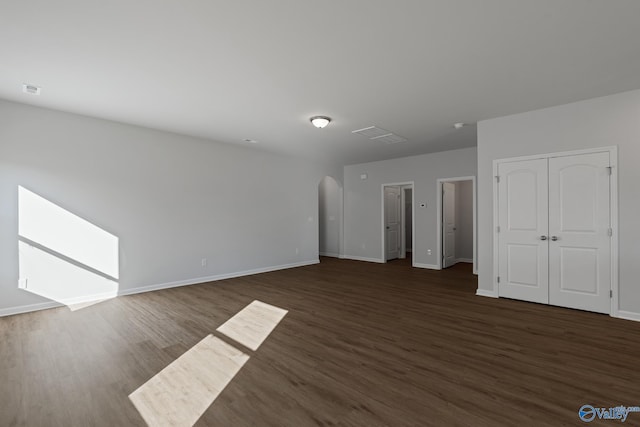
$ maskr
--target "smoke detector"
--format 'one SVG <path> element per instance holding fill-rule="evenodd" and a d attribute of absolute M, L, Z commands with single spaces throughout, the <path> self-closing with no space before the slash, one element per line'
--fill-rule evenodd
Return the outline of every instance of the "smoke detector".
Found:
<path fill-rule="evenodd" d="M 41 87 L 35 85 L 29 84 L 24 83 L 22 86 L 23 86 L 23 92 L 28 94 L 35 95 L 40 95 L 41 93 Z"/>

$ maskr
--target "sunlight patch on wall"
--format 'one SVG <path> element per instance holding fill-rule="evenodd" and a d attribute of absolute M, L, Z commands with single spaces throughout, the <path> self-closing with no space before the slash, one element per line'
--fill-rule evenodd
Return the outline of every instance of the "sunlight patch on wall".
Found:
<path fill-rule="evenodd" d="M 89 305 L 117 296 L 119 272 L 119 242 L 117 237 L 23 187 L 18 187 L 19 224 L 18 228 L 19 264 L 19 288 L 66 305 L 73 309 L 83 308 Z"/>

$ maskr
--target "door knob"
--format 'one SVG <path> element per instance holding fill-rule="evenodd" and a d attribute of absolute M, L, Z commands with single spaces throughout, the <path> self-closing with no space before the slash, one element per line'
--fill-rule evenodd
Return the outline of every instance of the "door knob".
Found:
<path fill-rule="evenodd" d="M 391 228 L 388 226 L 386 226 L 387 231 L 389 229 Z"/>
<path fill-rule="evenodd" d="M 558 239 L 558 237 L 556 236 L 552 236 L 551 239 L 553 241 L 557 241 Z"/>
<path fill-rule="evenodd" d="M 541 237 L 540 235 L 540 240 L 544 240 L 543 241 L 547 240 L 547 236 L 543 235 Z"/>

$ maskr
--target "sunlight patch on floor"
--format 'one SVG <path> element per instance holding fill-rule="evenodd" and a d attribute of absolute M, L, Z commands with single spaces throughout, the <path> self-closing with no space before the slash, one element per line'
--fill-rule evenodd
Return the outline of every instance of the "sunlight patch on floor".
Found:
<path fill-rule="evenodd" d="M 218 338 L 209 335 L 128 396 L 149 426 L 192 426 L 212 403 L 247 361 L 250 357 Z"/>
<path fill-rule="evenodd" d="M 209 335 L 128 396 L 129 398 L 149 426 L 193 426 L 251 357 L 214 335 Z M 218 328 L 219 332 L 249 348 L 256 351 L 263 342 L 289 311 L 255 300 Z"/>
<path fill-rule="evenodd" d="M 238 342 L 248 348 L 255 351 L 269 335 L 287 313 L 289 311 L 255 300 L 218 328 L 217 331 Z"/>

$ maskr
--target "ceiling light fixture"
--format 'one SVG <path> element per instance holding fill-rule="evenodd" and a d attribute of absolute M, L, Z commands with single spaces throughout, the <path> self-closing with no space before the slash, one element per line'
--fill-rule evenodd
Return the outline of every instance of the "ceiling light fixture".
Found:
<path fill-rule="evenodd" d="M 325 127 L 331 122 L 331 118 L 324 116 L 315 116 L 310 118 L 311 123 L 315 126 L 315 127 L 320 129 Z"/>
<path fill-rule="evenodd" d="M 459 123 L 456 123 L 452 126 L 456 129 L 460 129 L 466 126 L 468 126 L 467 124 L 462 122 L 457 122 Z"/>

